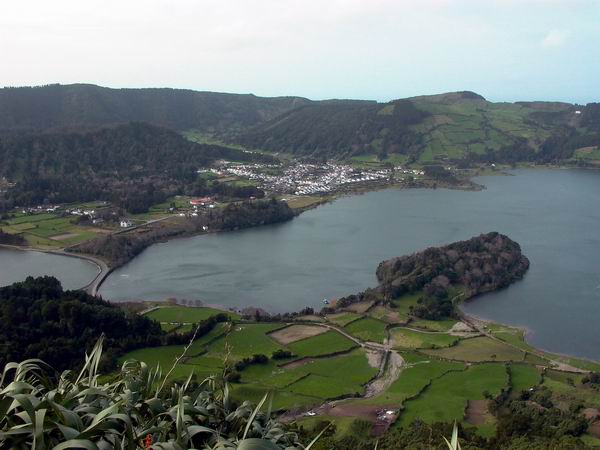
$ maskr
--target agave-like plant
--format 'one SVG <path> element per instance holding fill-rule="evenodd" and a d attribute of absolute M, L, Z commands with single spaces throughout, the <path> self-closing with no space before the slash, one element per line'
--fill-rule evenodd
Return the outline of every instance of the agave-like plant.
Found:
<path fill-rule="evenodd" d="M 207 450 L 235 449 L 240 450 L 308 450 L 318 438 L 305 447 L 300 444 L 295 433 L 287 432 L 283 425 L 271 419 L 271 411 L 261 412 L 267 396 L 255 407 L 246 401 L 236 408 L 232 407 L 228 386 L 223 376 L 209 377 L 199 384 L 192 383 L 192 373 L 185 383 L 166 387 L 169 372 L 163 376 L 159 368 L 153 370 L 144 363 L 130 360 L 124 363 L 119 374 L 108 381 L 101 382 L 98 370 L 104 339 L 100 338 L 86 360 L 81 372 L 64 371 L 57 380 L 52 378 L 53 370 L 42 361 L 33 359 L 6 365 L 0 379 L 0 448 L 41 450 L 45 449 L 130 450 L 144 448 L 171 450 L 195 448 Z"/>
<path fill-rule="evenodd" d="M 447 445 L 449 450 L 461 450 L 461 448 L 460 444 L 458 440 L 458 427 L 456 422 L 454 422 L 453 431 L 452 436 L 450 441 L 445 437 L 443 437 L 445 442 Z"/>

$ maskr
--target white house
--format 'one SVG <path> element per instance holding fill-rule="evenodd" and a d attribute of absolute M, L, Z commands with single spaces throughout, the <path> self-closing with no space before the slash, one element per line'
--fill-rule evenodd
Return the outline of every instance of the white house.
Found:
<path fill-rule="evenodd" d="M 133 223 L 128 219 L 122 219 L 120 222 L 120 227 L 123 228 L 128 228 L 133 226 Z"/>

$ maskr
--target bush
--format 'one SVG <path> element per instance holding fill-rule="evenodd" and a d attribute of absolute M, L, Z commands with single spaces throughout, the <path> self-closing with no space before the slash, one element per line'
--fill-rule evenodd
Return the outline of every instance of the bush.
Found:
<path fill-rule="evenodd" d="M 131 360 L 124 363 L 118 375 L 102 383 L 98 367 L 102 352 L 102 337 L 87 358 L 81 372 L 64 371 L 58 382 L 53 381 L 54 370 L 41 361 L 33 360 L 7 364 L 0 378 L 0 403 L 2 410 L 0 417 L 0 448 L 20 449 L 37 448 L 87 448 L 135 450 L 141 447 L 181 449 L 186 448 L 252 448 L 258 450 L 298 450 L 306 448 L 299 445 L 297 436 L 259 410 L 267 396 L 254 408 L 247 400 L 237 407 L 233 406 L 226 383 L 222 376 L 197 384 L 189 380 L 182 385 L 175 383 L 167 385 L 168 373 L 162 378 L 159 370 L 151 370 L 144 363 Z"/>

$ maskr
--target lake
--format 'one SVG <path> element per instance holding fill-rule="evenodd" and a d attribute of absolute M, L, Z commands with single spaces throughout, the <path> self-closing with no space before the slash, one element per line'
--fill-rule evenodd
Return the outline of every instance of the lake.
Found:
<path fill-rule="evenodd" d="M 16 250 L 4 248 L 0 248 L 0 286 L 4 286 L 19 281 L 23 281 L 28 275 L 35 276 L 51 275 L 61 280 L 64 288 L 69 289 L 78 289 L 88 284 L 98 274 L 98 267 L 90 262 L 78 258 L 49 254 L 40 252 Z"/>
<path fill-rule="evenodd" d="M 531 268 L 523 280 L 502 291 L 486 295 L 462 306 L 467 313 L 508 324 L 527 327 L 531 344 L 547 350 L 600 359 L 600 330 L 597 323 L 600 314 L 600 172 L 581 170 L 517 170 L 510 176 L 491 176 L 477 179 L 488 188 L 477 192 L 442 190 L 401 190 L 391 189 L 343 198 L 305 213 L 288 223 L 234 232 L 178 239 L 152 246 L 131 262 L 110 275 L 99 291 L 108 300 L 148 299 L 161 300 L 172 297 L 225 306 L 258 306 L 273 312 L 298 310 L 305 306 L 323 307 L 322 299 L 338 297 L 357 292 L 376 284 L 375 271 L 378 263 L 384 259 L 463 239 L 489 231 L 499 231 L 518 241 L 531 261 Z M 82 261 L 56 257 L 62 262 L 46 266 L 59 271 L 66 265 L 61 277 L 73 277 L 77 266 L 88 265 Z M 0 253 L 1 281 L 7 280 L 4 273 L 8 259 Z M 44 268 L 36 261 L 43 254 L 31 253 L 36 273 Z M 25 263 L 18 271 L 26 272 L 29 266 Z"/>
<path fill-rule="evenodd" d="M 600 330 L 597 322 L 600 316 L 600 172 L 580 170 L 517 170 L 510 176 L 494 176 L 477 179 L 488 188 L 477 192 L 442 190 L 385 190 L 344 198 L 304 213 L 289 223 L 235 232 L 181 239 L 154 245 L 130 263 L 111 274 L 99 292 L 109 300 L 180 298 L 227 306 L 258 306 L 273 312 L 298 310 L 305 306 L 322 307 L 322 298 L 333 298 L 357 292 L 376 284 L 375 268 L 384 259 L 467 238 L 487 231 L 499 231 L 519 242 L 532 264 L 524 280 L 503 291 L 484 296 L 463 306 L 466 312 L 480 317 L 529 328 L 529 342 L 544 349 L 600 359 Z"/>

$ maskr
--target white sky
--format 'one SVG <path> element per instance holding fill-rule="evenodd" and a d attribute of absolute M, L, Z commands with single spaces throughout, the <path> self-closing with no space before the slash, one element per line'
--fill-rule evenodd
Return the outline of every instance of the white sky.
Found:
<path fill-rule="evenodd" d="M 454 90 L 473 90 L 492 100 L 560 100 L 583 103 L 600 100 L 600 0 L 170 0 L 6 0 L 0 10 L 0 85 L 30 85 L 83 82 L 113 87 L 174 87 L 265 95 L 298 95 L 314 98 L 362 98 L 382 100 Z"/>

